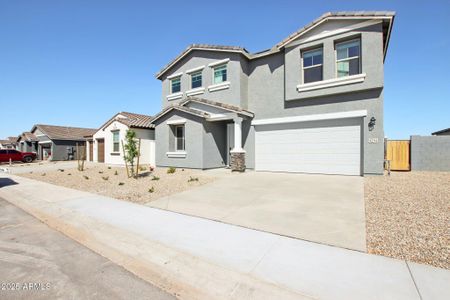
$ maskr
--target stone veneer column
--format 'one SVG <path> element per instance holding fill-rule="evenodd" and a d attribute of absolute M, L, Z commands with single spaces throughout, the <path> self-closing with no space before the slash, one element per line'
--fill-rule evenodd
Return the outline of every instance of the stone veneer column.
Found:
<path fill-rule="evenodd" d="M 237 171 L 241 172 L 245 171 L 246 166 L 245 165 L 245 151 L 242 147 L 242 131 L 241 127 L 242 123 L 242 118 L 238 117 L 237 116 L 234 120 L 234 147 L 230 152 L 231 159 L 230 166 L 232 171 Z"/>

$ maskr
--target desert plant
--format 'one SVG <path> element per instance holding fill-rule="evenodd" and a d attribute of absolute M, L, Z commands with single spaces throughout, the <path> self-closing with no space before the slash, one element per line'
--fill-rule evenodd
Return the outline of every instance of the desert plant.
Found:
<path fill-rule="evenodd" d="M 125 145 L 123 145 L 124 151 L 124 161 L 130 165 L 130 173 L 131 171 L 130 177 L 135 177 L 134 163 L 136 158 L 138 157 L 139 153 L 138 147 L 136 139 L 136 132 L 132 130 L 127 130 L 125 139 L 126 141 Z"/>
<path fill-rule="evenodd" d="M 63 172 L 64 172 L 64 169 L 58 169 L 58 171 Z"/>
<path fill-rule="evenodd" d="M 192 182 L 197 181 L 198 182 L 199 181 L 198 177 L 193 177 L 191 175 L 188 181 L 188 182 Z"/>
<path fill-rule="evenodd" d="M 154 191 L 154 187 L 152 186 L 148 191 L 149 193 L 153 193 Z"/>
<path fill-rule="evenodd" d="M 144 166 L 139 166 L 139 171 L 145 171 L 148 169 Z"/>
<path fill-rule="evenodd" d="M 83 175 L 83 178 L 87 180 L 89 180 L 89 177 L 85 175 Z"/>
<path fill-rule="evenodd" d="M 102 176 L 102 179 L 106 181 L 109 179 L 109 176 Z"/>
<path fill-rule="evenodd" d="M 126 183 L 120 182 L 119 181 L 118 185 L 121 186 L 125 184 Z"/>
<path fill-rule="evenodd" d="M 68 176 L 69 174 L 69 176 L 73 174 L 69 173 L 67 173 Z"/>
<path fill-rule="evenodd" d="M 46 173 L 42 173 L 41 176 L 46 176 Z"/>
<path fill-rule="evenodd" d="M 111 166 L 108 166 L 108 169 L 111 169 Z"/>
<path fill-rule="evenodd" d="M 157 181 L 161 179 L 157 176 L 153 176 L 151 180 L 153 181 Z"/>
<path fill-rule="evenodd" d="M 172 167 L 169 167 L 167 170 L 167 174 L 172 174 L 176 172 L 176 168 Z"/>
<path fill-rule="evenodd" d="M 118 171 L 116 170 L 114 173 L 114 175 L 118 175 Z"/>
<path fill-rule="evenodd" d="M 102 174 L 103 174 L 103 171 L 100 171 L 97 173 Z"/>
<path fill-rule="evenodd" d="M 76 142 L 76 149 L 77 167 L 78 171 L 84 171 L 85 162 L 86 158 L 86 146 L 84 145 L 79 146 L 78 142 L 77 144 Z"/>

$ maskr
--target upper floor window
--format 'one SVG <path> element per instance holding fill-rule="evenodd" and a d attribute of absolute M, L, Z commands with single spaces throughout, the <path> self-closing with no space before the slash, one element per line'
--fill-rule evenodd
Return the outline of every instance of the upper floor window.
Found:
<path fill-rule="evenodd" d="M 176 93 L 181 91 L 181 77 L 177 77 L 170 80 L 171 86 L 171 93 Z"/>
<path fill-rule="evenodd" d="M 116 130 L 117 131 L 112 131 L 113 139 L 113 152 L 118 152 L 120 151 L 119 144 L 119 135 L 120 131 Z"/>
<path fill-rule="evenodd" d="M 197 71 L 199 72 L 192 73 L 191 76 L 191 87 L 192 89 L 202 87 L 202 71 Z"/>
<path fill-rule="evenodd" d="M 336 44 L 337 71 L 337 77 L 341 77 L 359 74 L 361 73 L 360 58 L 360 39 L 354 40 Z"/>
<path fill-rule="evenodd" d="M 217 84 L 228 81 L 227 80 L 227 65 L 226 64 L 215 67 L 214 66 L 214 71 L 213 84 Z"/>
<path fill-rule="evenodd" d="M 322 48 L 316 49 L 308 51 L 303 52 L 303 83 L 308 83 L 323 80 L 323 50 Z"/>

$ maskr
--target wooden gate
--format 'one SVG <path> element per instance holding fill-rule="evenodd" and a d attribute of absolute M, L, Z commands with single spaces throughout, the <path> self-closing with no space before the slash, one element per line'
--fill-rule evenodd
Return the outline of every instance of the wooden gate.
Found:
<path fill-rule="evenodd" d="M 386 148 L 386 160 L 390 161 L 390 169 L 396 171 L 394 170 L 401 171 L 410 171 L 410 140 L 391 140 L 387 141 Z"/>
<path fill-rule="evenodd" d="M 97 150 L 97 154 L 98 162 L 104 162 L 105 152 L 104 139 L 98 139 L 97 142 L 98 143 Z"/>

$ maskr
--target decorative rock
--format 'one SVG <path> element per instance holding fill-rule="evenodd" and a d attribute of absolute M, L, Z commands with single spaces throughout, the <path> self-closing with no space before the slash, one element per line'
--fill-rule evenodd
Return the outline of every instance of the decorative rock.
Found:
<path fill-rule="evenodd" d="M 230 164 L 232 172 L 233 171 L 244 172 L 246 168 L 245 163 L 245 152 L 231 152 L 231 164 Z"/>

